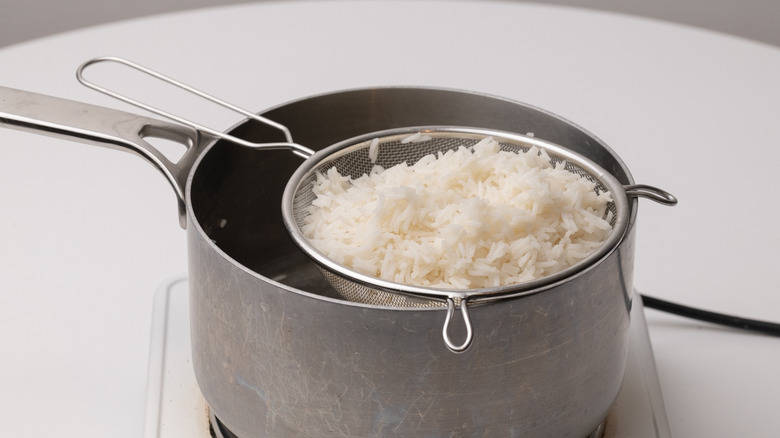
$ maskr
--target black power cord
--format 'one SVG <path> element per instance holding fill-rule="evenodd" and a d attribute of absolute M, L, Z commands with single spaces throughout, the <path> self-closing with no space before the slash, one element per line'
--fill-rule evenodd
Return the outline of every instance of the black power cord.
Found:
<path fill-rule="evenodd" d="M 642 299 L 645 307 L 693 319 L 761 333 L 776 336 L 780 336 L 780 324 L 776 323 L 745 318 L 703 310 L 678 304 L 641 294 Z"/>

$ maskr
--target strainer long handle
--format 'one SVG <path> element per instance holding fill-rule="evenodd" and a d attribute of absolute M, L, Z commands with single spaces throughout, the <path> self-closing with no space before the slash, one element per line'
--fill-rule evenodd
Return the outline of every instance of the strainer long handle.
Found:
<path fill-rule="evenodd" d="M 449 297 L 447 299 L 447 312 L 445 321 L 443 326 L 442 333 L 443 339 L 446 345 L 452 352 L 459 353 L 463 352 L 468 349 L 472 342 L 473 338 L 473 330 L 472 325 L 468 311 L 468 304 L 466 298 L 462 298 L 459 305 L 466 330 L 466 337 L 462 344 L 458 345 L 453 342 L 449 334 L 449 327 L 455 312 L 455 303 L 453 298 Z"/>
<path fill-rule="evenodd" d="M 309 158 L 315 151 L 293 142 L 291 134 L 287 127 L 271 120 L 241 108 L 153 70 L 119 57 L 98 57 L 83 63 L 77 70 L 76 76 L 79 82 L 92 89 L 124 102 L 216 137 L 239 145 L 253 148 L 270 150 L 279 149 L 287 149 L 304 158 Z M 284 134 L 286 141 L 273 143 L 253 143 L 208 127 L 139 101 L 108 89 L 86 79 L 83 72 L 90 66 L 104 62 L 120 64 L 131 68 L 203 98 L 208 101 L 279 130 Z"/>

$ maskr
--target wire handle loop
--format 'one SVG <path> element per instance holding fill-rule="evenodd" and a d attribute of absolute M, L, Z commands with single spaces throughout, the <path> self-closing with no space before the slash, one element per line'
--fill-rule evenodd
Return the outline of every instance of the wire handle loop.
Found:
<path fill-rule="evenodd" d="M 283 125 L 234 105 L 160 73 L 125 59 L 117 57 L 98 57 L 83 63 L 77 70 L 76 76 L 79 82 L 87 87 L 124 102 L 198 130 L 242 146 L 268 150 L 279 149 L 287 149 L 306 159 L 315 153 L 312 150 L 293 142 L 289 129 Z M 253 143 L 205 126 L 108 89 L 86 79 L 83 72 L 90 66 L 103 62 L 116 63 L 129 67 L 203 98 L 206 100 L 279 130 L 284 134 L 286 142 L 266 143 Z"/>
<path fill-rule="evenodd" d="M 448 296 L 447 301 L 447 313 L 443 327 L 442 332 L 443 339 L 448 349 L 455 353 L 461 353 L 467 350 L 471 345 L 473 338 L 473 330 L 471 321 L 468 312 L 467 299 L 463 297 L 460 301 L 460 308 L 466 330 L 466 337 L 464 341 L 461 345 L 456 345 L 451 339 L 448 332 L 449 326 L 455 313 L 455 306 L 454 299 Z"/>

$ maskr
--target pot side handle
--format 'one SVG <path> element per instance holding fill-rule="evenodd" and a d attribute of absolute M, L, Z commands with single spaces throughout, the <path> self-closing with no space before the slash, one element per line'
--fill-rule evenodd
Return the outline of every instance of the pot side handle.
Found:
<path fill-rule="evenodd" d="M 0 86 L 0 127 L 4 127 L 101 146 L 133 153 L 145 159 L 161 172 L 171 184 L 177 197 L 180 223 L 182 228 L 186 228 L 186 205 L 184 193 L 187 176 L 203 146 L 209 143 L 213 138 L 192 128 L 145 117 L 125 112 L 45 95 Z M 173 162 L 144 139 L 152 137 L 163 139 L 182 144 L 188 149 L 177 162 Z"/>

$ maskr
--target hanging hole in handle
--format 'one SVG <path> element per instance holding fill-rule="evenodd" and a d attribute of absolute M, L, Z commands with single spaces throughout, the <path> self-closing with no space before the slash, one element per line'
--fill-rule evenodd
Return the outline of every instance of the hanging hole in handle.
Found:
<path fill-rule="evenodd" d="M 461 353 L 467 350 L 471 345 L 473 338 L 473 330 L 471 321 L 468 312 L 467 298 L 462 298 L 459 305 L 464 326 L 466 331 L 464 341 L 459 345 L 455 344 L 452 340 L 449 333 L 449 328 L 455 314 L 455 307 L 454 299 L 448 296 L 447 301 L 447 312 L 442 331 L 442 334 L 445 344 L 449 350 L 455 353 Z"/>
<path fill-rule="evenodd" d="M 624 186 L 624 190 L 627 196 L 636 196 L 646 198 L 654 201 L 663 205 L 672 206 L 676 205 L 678 201 L 676 197 L 668 192 L 653 186 L 642 184 L 636 184 Z"/>
<path fill-rule="evenodd" d="M 194 131 L 190 133 L 185 133 L 183 127 L 181 132 L 176 129 L 163 129 L 151 125 L 147 125 L 142 128 L 138 134 L 143 140 L 153 147 L 156 151 L 167 159 L 172 163 L 178 163 L 189 149 L 190 150 L 195 145 L 196 140 L 193 136 L 197 135 Z M 190 169 L 181 169 L 186 173 Z"/>
<path fill-rule="evenodd" d="M 158 136 L 150 136 L 152 135 L 143 137 L 143 139 L 156 149 L 159 152 L 172 163 L 177 163 L 183 156 L 188 149 L 187 147 L 179 142 Z"/>

